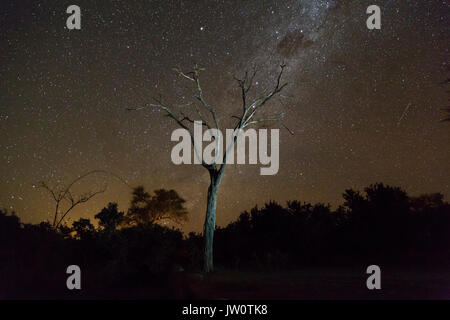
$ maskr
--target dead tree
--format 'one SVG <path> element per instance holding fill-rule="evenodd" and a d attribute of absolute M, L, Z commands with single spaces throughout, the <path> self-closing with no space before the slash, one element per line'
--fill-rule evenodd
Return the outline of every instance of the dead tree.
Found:
<path fill-rule="evenodd" d="M 88 201 L 97 195 L 104 192 L 106 190 L 106 186 L 100 190 L 94 191 L 90 191 L 86 193 L 76 196 L 72 195 L 71 189 L 75 184 L 84 178 L 95 173 L 104 172 L 100 170 L 94 170 L 96 171 L 91 171 L 80 176 L 75 179 L 66 186 L 50 187 L 47 183 L 42 181 L 38 183 L 38 187 L 45 189 L 52 197 L 55 203 L 55 210 L 52 225 L 53 228 L 57 229 L 61 224 L 65 217 L 77 206 Z"/>
<path fill-rule="evenodd" d="M 163 102 L 161 97 L 154 99 L 154 103 L 150 103 L 138 108 L 127 108 L 127 110 L 137 110 L 147 108 L 157 108 L 164 111 L 167 117 L 171 118 L 181 127 L 189 132 L 194 151 L 198 152 L 195 147 L 193 131 L 188 127 L 188 123 L 194 123 L 194 120 L 188 116 L 183 112 L 176 112 L 175 109 L 180 109 L 185 110 L 185 107 L 193 105 L 204 126 L 210 129 L 215 129 L 220 130 L 219 123 L 215 108 L 206 101 L 200 81 L 200 73 L 205 70 L 196 66 L 192 72 L 184 72 L 179 68 L 175 68 L 174 71 L 193 85 L 195 91 L 194 100 L 197 104 L 193 103 L 185 105 L 171 105 Z M 245 128 L 249 126 L 268 121 L 279 121 L 292 135 L 292 133 L 281 121 L 282 114 L 269 117 L 257 118 L 259 112 L 266 105 L 276 96 L 281 96 L 280 92 L 286 87 L 287 83 L 282 83 L 282 78 L 285 67 L 286 66 L 282 64 L 272 89 L 267 93 L 255 99 L 249 99 L 249 92 L 252 88 L 257 71 L 255 67 L 251 72 L 246 71 L 242 78 L 234 77 L 240 89 L 242 103 L 240 116 L 232 116 L 237 120 L 233 130 L 238 133 Z M 223 158 L 219 165 L 216 160 L 211 163 L 206 163 L 202 158 L 201 165 L 209 171 L 210 181 L 207 196 L 207 206 L 203 232 L 204 236 L 204 272 L 207 273 L 213 271 L 213 242 L 216 218 L 216 207 L 219 187 L 227 164 L 227 155 L 237 142 L 238 134 L 233 139 L 229 146 L 224 147 Z M 210 125 L 203 117 L 200 108 L 209 115 L 214 125 Z M 216 140 L 217 144 L 220 145 L 220 141 Z"/>

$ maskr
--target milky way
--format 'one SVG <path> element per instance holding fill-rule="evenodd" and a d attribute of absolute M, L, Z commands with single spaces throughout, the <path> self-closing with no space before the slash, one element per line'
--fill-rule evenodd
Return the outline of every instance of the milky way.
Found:
<path fill-rule="evenodd" d="M 206 99 L 215 107 L 224 126 L 232 125 L 232 115 L 239 111 L 239 92 L 232 75 L 241 75 L 245 68 L 257 65 L 260 71 L 254 82 L 255 94 L 265 92 L 273 82 L 279 63 L 287 64 L 286 79 L 289 83 L 285 98 L 275 100 L 266 112 L 284 112 L 284 122 L 295 134 L 280 130 L 280 170 L 276 176 L 259 176 L 259 165 L 235 165 L 228 167 L 219 196 L 217 219 L 219 225 L 224 225 L 237 217 L 241 211 L 272 199 L 282 202 L 291 199 L 340 205 L 342 192 L 347 188 L 360 189 L 372 183 L 383 182 L 403 187 L 412 194 L 438 191 L 450 195 L 449 146 L 450 125 L 438 121 L 444 116 L 439 109 L 447 104 L 446 87 L 439 84 L 448 77 L 449 6 L 447 1 L 337 1 L 161 1 L 78 1 L 82 14 L 82 30 L 67 30 L 65 23 L 67 17 L 65 4 L 59 1 L 19 4 L 15 1 L 1 1 L 1 26 L 3 34 L 1 42 L 0 153 L 0 206 L 15 210 L 24 222 L 36 222 L 50 218 L 52 200 L 35 184 L 42 179 L 53 184 L 65 183 L 85 172 L 97 169 L 109 171 L 125 179 L 129 185 L 144 184 L 148 189 L 175 188 L 187 201 L 191 219 L 182 229 L 201 231 L 209 174 L 200 166 L 175 166 L 170 159 L 170 133 L 177 127 L 158 110 L 126 111 L 126 107 L 139 107 L 160 93 L 169 102 L 182 104 L 191 100 L 192 92 L 172 70 L 176 66 L 188 71 L 196 63 L 205 68 L 202 77 Z M 76 210 L 70 221 L 82 216 L 91 218 L 110 201 L 117 201 L 120 208 L 126 210 L 130 199 L 130 188 L 110 175 L 98 174 L 78 185 L 78 191 L 93 189 L 104 184 L 108 184 L 108 191 Z M 382 30 L 368 30 L 366 8 L 372 4 L 379 4 L 382 14 Z"/>

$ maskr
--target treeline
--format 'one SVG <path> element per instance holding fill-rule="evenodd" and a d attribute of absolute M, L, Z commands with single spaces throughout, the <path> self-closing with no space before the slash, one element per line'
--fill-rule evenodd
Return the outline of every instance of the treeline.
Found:
<path fill-rule="evenodd" d="M 276 268 L 295 267 L 306 265 L 360 265 L 364 263 L 372 263 L 402 265 L 432 265 L 437 263 L 442 266 L 450 266 L 450 204 L 443 201 L 443 195 L 438 193 L 425 195 L 418 197 L 410 197 L 402 189 L 381 184 L 376 184 L 366 188 L 363 193 L 349 189 L 343 194 L 344 202 L 337 210 L 331 210 L 329 205 L 303 203 L 299 201 L 289 201 L 285 207 L 273 201 L 260 208 L 255 207 L 249 212 L 243 212 L 236 221 L 216 231 L 216 259 L 217 263 L 231 267 L 247 266 L 261 268 L 272 267 Z"/>
<path fill-rule="evenodd" d="M 431 194 L 418 197 L 410 197 L 402 189 L 375 183 L 362 192 L 345 190 L 343 205 L 332 211 L 329 205 L 290 201 L 285 206 L 272 201 L 262 207 L 243 212 L 236 221 L 216 230 L 214 256 L 216 269 L 262 270 L 296 268 L 307 266 L 324 266 L 373 264 L 450 266 L 450 204 L 444 201 L 441 194 Z M 19 217 L 4 210 L 0 212 L 0 297 L 25 297 L 38 290 L 40 296 L 60 291 L 64 292 L 67 266 L 74 264 L 81 266 L 84 283 L 89 283 L 89 287 L 114 292 L 111 288 L 145 288 L 146 298 L 168 296 L 176 283 L 169 281 L 181 271 L 196 272 L 201 270 L 203 241 L 201 234 L 191 233 L 185 237 L 179 230 L 162 226 L 157 222 L 166 218 L 185 219 L 186 211 L 183 206 L 184 200 L 174 191 L 157 190 L 153 195 L 140 188 L 135 188 L 129 210 L 125 213 L 118 210 L 117 204 L 111 203 L 93 217 L 98 221 L 98 227 L 94 227 L 90 220 L 82 218 L 74 222 L 71 226 L 63 225 L 56 229 L 46 221 L 36 225 L 21 223 Z M 147 288 L 159 288 L 153 291 Z"/>

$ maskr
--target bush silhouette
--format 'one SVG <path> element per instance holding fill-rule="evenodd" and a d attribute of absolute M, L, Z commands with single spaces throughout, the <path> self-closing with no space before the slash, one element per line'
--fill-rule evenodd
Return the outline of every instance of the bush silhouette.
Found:
<path fill-rule="evenodd" d="M 246 270 L 288 269 L 312 266 L 357 266 L 371 261 L 398 266 L 408 265 L 450 266 L 450 206 L 440 193 L 409 197 L 403 189 L 378 183 L 365 188 L 363 192 L 347 189 L 343 195 L 343 204 L 333 211 L 328 204 L 312 204 L 295 200 L 282 205 L 274 201 L 241 213 L 236 220 L 221 228 L 217 228 L 215 238 L 215 264 L 219 268 Z M 172 277 L 179 279 L 176 275 L 179 270 L 194 272 L 201 271 L 203 252 L 203 235 L 190 232 L 184 239 L 181 231 L 160 225 L 155 217 L 169 215 L 175 210 L 183 217 L 186 213 L 183 205 L 184 200 L 172 191 L 158 191 L 151 195 L 141 188 L 134 190 L 131 207 L 127 214 L 119 211 L 116 203 L 110 203 L 94 216 L 100 226 L 96 229 L 89 219 L 81 218 L 73 223 L 72 228 L 63 225 L 56 229 L 46 222 L 34 225 L 22 223 L 17 215 L 0 209 L 0 294 L 5 297 L 24 297 L 29 286 L 47 288 L 39 295 L 44 298 L 48 293 L 63 294 L 61 283 L 65 283 L 64 269 L 75 261 L 86 271 L 84 281 L 99 290 L 98 294 L 103 297 L 109 294 L 124 294 L 130 290 L 141 290 L 148 295 L 156 297 L 167 297 Z M 156 210 L 161 210 L 159 214 L 155 215 Z"/>

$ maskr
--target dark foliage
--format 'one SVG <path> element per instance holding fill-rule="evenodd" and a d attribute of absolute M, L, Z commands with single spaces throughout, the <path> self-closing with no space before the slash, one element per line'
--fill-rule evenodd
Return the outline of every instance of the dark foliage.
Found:
<path fill-rule="evenodd" d="M 399 188 L 376 184 L 365 189 L 365 194 L 349 189 L 343 194 L 344 204 L 335 211 L 331 211 L 329 206 L 322 204 L 313 205 L 290 200 L 285 208 L 274 202 L 270 202 L 260 209 L 256 207 L 249 212 L 242 213 L 237 221 L 216 232 L 217 245 L 216 256 L 218 263 L 229 267 L 276 268 L 296 267 L 307 265 L 330 265 L 343 264 L 348 265 L 374 261 L 398 265 L 434 263 L 438 260 L 440 265 L 448 265 L 450 261 L 450 205 L 444 202 L 441 194 L 424 195 L 416 198 L 407 196 L 406 192 Z"/>
<path fill-rule="evenodd" d="M 115 231 L 118 226 L 124 221 L 124 212 L 119 212 L 118 209 L 117 203 L 108 203 L 108 206 L 102 209 L 101 212 L 95 215 L 95 219 L 99 219 L 99 226 L 102 227 L 105 232 L 111 232 Z"/>
<path fill-rule="evenodd" d="M 215 253 L 215 262 L 218 268 L 247 270 L 285 269 L 309 266 L 357 265 L 373 262 L 395 265 L 450 265 L 450 205 L 444 201 L 442 194 L 430 194 L 411 198 L 402 189 L 381 184 L 375 184 L 365 189 L 363 193 L 349 189 L 343 194 L 344 204 L 335 210 L 331 210 L 329 205 L 290 201 L 284 206 L 272 201 L 260 208 L 256 207 L 241 214 L 238 219 L 227 226 L 216 230 Z M 117 204 L 110 204 L 94 217 L 98 220 L 99 227 L 95 228 L 89 219 L 82 218 L 73 223 L 73 227 L 61 226 L 56 230 L 46 222 L 37 225 L 23 224 L 14 213 L 0 211 L 0 297 L 55 297 L 55 292 L 68 293 L 65 289 L 66 269 L 68 265 L 77 264 L 83 271 L 83 285 L 97 289 L 88 293 L 94 296 L 113 297 L 118 292 L 124 295 L 131 290 L 138 297 L 140 290 L 145 293 L 145 297 L 170 297 L 174 286 L 183 285 L 177 280 L 181 270 L 196 272 L 201 270 L 203 253 L 203 237 L 199 234 L 191 233 L 184 238 L 180 231 L 151 223 L 137 223 L 132 226 L 122 224 L 125 214 L 117 210 Z"/>
<path fill-rule="evenodd" d="M 132 191 L 132 197 L 131 206 L 125 218 L 126 222 L 131 225 L 146 224 L 151 224 L 166 219 L 179 222 L 187 219 L 187 211 L 184 206 L 185 200 L 179 196 L 177 192 L 173 190 L 168 191 L 164 189 L 155 190 L 153 195 L 145 191 L 144 187 L 138 186 Z"/>

